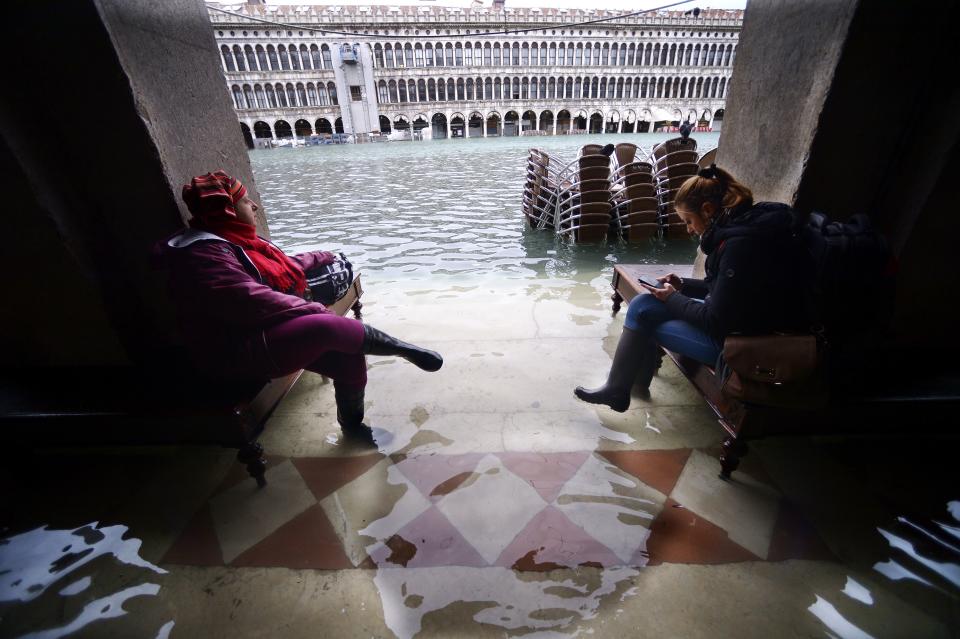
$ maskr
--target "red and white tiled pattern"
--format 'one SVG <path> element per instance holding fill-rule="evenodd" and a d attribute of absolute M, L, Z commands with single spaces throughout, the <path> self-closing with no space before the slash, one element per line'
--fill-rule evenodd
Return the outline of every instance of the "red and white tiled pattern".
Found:
<path fill-rule="evenodd" d="M 196 565 L 262 566 L 321 569 L 366 568 L 496 567 L 526 571 L 581 566 L 614 567 L 669 563 L 711 564 L 744 561 L 831 557 L 814 531 L 757 469 L 737 472 L 732 483 L 717 479 L 718 465 L 713 451 L 678 449 L 627 451 L 541 453 L 500 452 L 447 455 L 270 458 L 267 474 L 268 486 L 262 490 L 234 469 L 166 554 L 165 563 Z"/>

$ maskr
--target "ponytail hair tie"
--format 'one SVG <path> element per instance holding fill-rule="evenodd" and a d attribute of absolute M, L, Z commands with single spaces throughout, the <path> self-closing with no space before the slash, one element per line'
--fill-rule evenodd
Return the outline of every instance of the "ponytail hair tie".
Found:
<path fill-rule="evenodd" d="M 726 182 L 715 163 L 712 163 L 708 168 L 702 169 L 696 174 L 699 176 L 708 179 L 714 179 L 718 181 L 721 187 L 725 190 L 726 188 Z"/>

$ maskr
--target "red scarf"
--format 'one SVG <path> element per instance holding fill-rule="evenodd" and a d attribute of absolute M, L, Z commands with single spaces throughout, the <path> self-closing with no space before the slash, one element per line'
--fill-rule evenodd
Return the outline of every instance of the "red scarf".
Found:
<path fill-rule="evenodd" d="M 302 268 L 275 246 L 257 236 L 255 227 L 239 220 L 234 205 L 246 195 L 246 186 L 221 170 L 191 179 L 191 184 L 183 187 L 183 198 L 193 216 L 190 226 L 219 236 L 243 248 L 267 285 L 278 291 L 302 296 L 306 287 L 306 279 Z"/>

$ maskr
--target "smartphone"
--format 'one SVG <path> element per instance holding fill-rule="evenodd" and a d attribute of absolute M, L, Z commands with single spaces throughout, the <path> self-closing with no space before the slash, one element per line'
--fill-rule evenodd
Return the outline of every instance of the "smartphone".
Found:
<path fill-rule="evenodd" d="M 659 289 L 663 288 L 663 283 L 658 281 L 654 281 L 652 282 L 642 277 L 638 278 L 638 280 L 640 283 L 652 288 Z"/>

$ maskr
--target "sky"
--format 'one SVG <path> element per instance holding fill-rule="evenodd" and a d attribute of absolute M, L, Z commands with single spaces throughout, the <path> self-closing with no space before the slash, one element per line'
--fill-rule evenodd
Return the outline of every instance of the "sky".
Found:
<path fill-rule="evenodd" d="M 636 11 L 655 8 L 676 1 L 672 0 L 651 1 L 647 0 L 571 0 L 506 0 L 506 7 L 544 7 L 593 9 L 591 8 L 617 9 L 627 11 Z M 298 5 L 314 4 L 335 5 L 370 5 L 374 4 L 391 5 L 460 6 L 465 7 L 472 5 L 472 0 L 267 0 L 267 4 Z M 746 0 L 692 0 L 685 4 L 673 8 L 677 10 L 684 10 L 696 7 L 703 9 L 743 9 L 746 5 Z M 485 6 L 490 6 L 492 0 L 482 0 Z"/>

